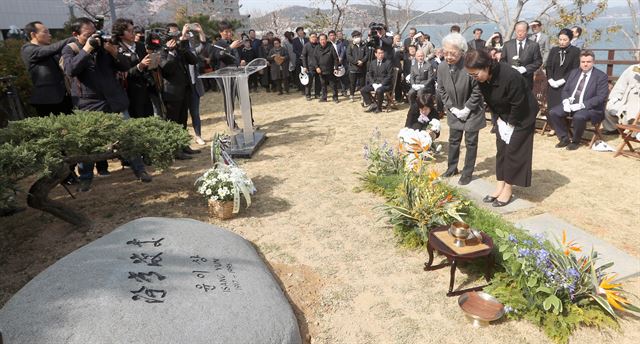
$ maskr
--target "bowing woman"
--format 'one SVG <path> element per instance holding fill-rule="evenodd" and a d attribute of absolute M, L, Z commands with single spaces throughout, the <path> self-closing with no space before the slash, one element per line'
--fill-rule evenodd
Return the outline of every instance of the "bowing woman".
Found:
<path fill-rule="evenodd" d="M 553 47 L 550 52 L 546 64 L 546 73 L 549 85 L 547 95 L 547 108 L 551 109 L 562 102 L 562 98 L 561 94 L 567 77 L 572 70 L 579 67 L 579 61 L 580 49 L 570 44 L 573 37 L 573 33 L 570 29 L 564 28 L 558 34 L 558 46 Z"/>
<path fill-rule="evenodd" d="M 498 131 L 496 138 L 497 153 L 496 158 L 496 176 L 497 182 L 495 192 L 484 197 L 483 202 L 492 203 L 492 207 L 503 207 L 512 201 L 513 185 L 527 187 L 531 186 L 533 141 L 535 129 L 535 120 L 538 110 L 537 102 L 522 75 L 506 63 L 499 63 L 492 60 L 488 52 L 481 50 L 474 50 L 466 54 L 465 61 L 465 67 L 469 75 L 478 81 L 481 92 L 488 106 L 497 115 Z"/>

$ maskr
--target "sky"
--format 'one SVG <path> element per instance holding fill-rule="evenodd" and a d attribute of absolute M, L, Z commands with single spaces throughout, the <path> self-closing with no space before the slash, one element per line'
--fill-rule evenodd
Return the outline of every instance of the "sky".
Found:
<path fill-rule="evenodd" d="M 250 14 L 256 11 L 269 12 L 276 9 L 297 5 L 300 6 L 328 8 L 330 1 L 314 0 L 275 0 L 276 6 L 272 1 L 258 0 L 239 0 L 239 2 L 242 6 L 241 13 L 246 14 Z M 414 7 L 418 10 L 432 10 L 440 7 L 443 0 L 434 1 L 432 0 L 426 1 L 416 0 Z M 445 10 L 456 12 L 466 12 L 468 7 L 468 1 L 454 0 Z M 620 6 L 626 6 L 626 0 L 609 0 L 609 7 Z M 351 0 L 350 3 L 355 4 L 371 4 L 371 2 L 367 0 Z M 532 4 L 535 2 L 538 0 L 533 0 Z"/>

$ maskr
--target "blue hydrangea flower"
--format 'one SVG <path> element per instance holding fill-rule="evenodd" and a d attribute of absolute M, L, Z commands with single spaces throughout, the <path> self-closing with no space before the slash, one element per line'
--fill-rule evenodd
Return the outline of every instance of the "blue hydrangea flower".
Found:
<path fill-rule="evenodd" d="M 508 238 L 509 241 L 513 243 L 517 243 L 518 242 L 516 237 L 514 236 L 516 235 L 510 234 Z"/>

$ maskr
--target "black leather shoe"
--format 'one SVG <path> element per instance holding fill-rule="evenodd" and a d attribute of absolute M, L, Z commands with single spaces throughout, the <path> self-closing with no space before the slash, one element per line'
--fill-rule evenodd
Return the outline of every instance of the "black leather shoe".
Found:
<path fill-rule="evenodd" d="M 472 176 L 470 175 L 462 175 L 458 181 L 458 184 L 461 185 L 467 185 L 471 182 L 472 178 Z"/>
<path fill-rule="evenodd" d="M 187 154 L 197 154 L 201 153 L 201 150 L 195 150 L 189 147 L 189 146 L 185 146 L 187 147 L 183 148 L 183 152 Z"/>
<path fill-rule="evenodd" d="M 141 171 L 143 172 L 137 173 L 135 174 L 138 180 L 139 180 L 144 183 L 147 183 L 152 181 L 152 177 L 145 171 Z"/>
<path fill-rule="evenodd" d="M 373 104 L 371 104 L 366 107 L 365 112 L 370 112 L 374 111 L 377 107 Z"/>
<path fill-rule="evenodd" d="M 450 170 L 445 171 L 442 175 L 442 177 L 450 177 L 458 174 L 459 172 L 457 168 L 456 169 Z"/>
<path fill-rule="evenodd" d="M 494 203 L 492 202 L 496 201 L 497 197 L 491 196 L 492 195 L 487 195 L 481 200 L 485 203 Z"/>
<path fill-rule="evenodd" d="M 180 160 L 185 160 L 192 159 L 193 157 L 184 153 L 185 152 L 180 152 L 176 154 L 175 159 Z"/>
<path fill-rule="evenodd" d="M 567 145 L 566 149 L 571 151 L 576 150 L 578 149 L 580 145 L 577 143 L 569 143 L 571 144 Z"/>
<path fill-rule="evenodd" d="M 513 199 L 513 197 L 511 197 L 508 201 L 504 202 L 500 201 L 497 199 L 496 199 L 492 202 L 492 206 L 495 207 L 503 207 L 509 204 Z"/>
<path fill-rule="evenodd" d="M 555 145 L 556 148 L 563 148 L 568 146 L 571 142 L 570 143 L 569 139 L 565 138 L 566 139 L 561 139 L 560 142 Z"/>

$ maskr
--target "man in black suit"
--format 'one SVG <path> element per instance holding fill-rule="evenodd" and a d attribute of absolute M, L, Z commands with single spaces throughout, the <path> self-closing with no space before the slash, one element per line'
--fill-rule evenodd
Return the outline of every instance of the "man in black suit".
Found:
<path fill-rule="evenodd" d="M 311 91 L 313 88 L 315 98 L 318 98 L 320 95 L 320 91 L 321 87 L 320 82 L 320 77 L 315 68 L 315 49 L 318 44 L 318 38 L 316 33 L 311 33 L 310 36 L 309 42 L 307 42 L 303 48 L 301 57 L 302 61 L 302 71 L 308 74 L 308 83 L 305 87 L 305 95 L 307 101 L 311 101 Z"/>
<path fill-rule="evenodd" d="M 505 62 L 509 64 L 521 74 L 526 80 L 529 89 L 533 89 L 533 77 L 535 72 L 539 69 L 542 64 L 542 57 L 538 43 L 534 41 L 527 39 L 527 35 L 529 28 L 528 22 L 521 21 L 516 24 L 515 29 L 516 38 L 505 42 L 502 53 L 501 62 Z"/>
<path fill-rule="evenodd" d="M 481 39 L 481 34 L 482 36 L 483 30 L 480 28 L 475 28 L 473 32 L 474 37 L 475 38 L 467 42 L 468 48 L 474 50 L 484 49 L 485 47 L 486 41 Z"/>
<path fill-rule="evenodd" d="M 565 147 L 569 150 L 577 150 L 588 120 L 594 123 L 600 123 L 604 118 L 604 110 L 609 92 L 607 75 L 593 66 L 595 58 L 593 52 L 584 49 L 580 55 L 580 67 L 574 70 L 568 75 L 566 83 L 562 91 L 563 102 L 549 111 L 549 118 L 560 142 L 556 145 L 556 149 Z M 572 124 L 573 128 L 573 136 L 570 143 L 568 135 L 568 130 L 565 118 L 569 115 L 573 116 Z"/>
<path fill-rule="evenodd" d="M 379 46 L 375 51 L 375 57 L 376 59 L 371 62 L 368 69 L 366 84 L 361 90 L 361 92 L 365 106 L 367 106 L 366 112 L 372 112 L 377 113 L 381 112 L 384 95 L 385 92 L 391 89 L 392 83 L 392 66 L 390 60 L 385 59 L 385 51 Z M 372 101 L 371 91 L 375 91 L 375 103 Z"/>
<path fill-rule="evenodd" d="M 314 50 L 314 58 L 313 60 L 316 72 L 320 77 L 322 92 L 320 102 L 327 102 L 327 88 L 330 83 L 333 90 L 333 101 L 336 103 L 340 102 L 338 101 L 337 81 L 334 75 L 334 71 L 339 67 L 339 59 L 337 53 L 332 44 L 328 42 L 328 38 L 326 34 L 319 34 L 319 43 Z"/>
<path fill-rule="evenodd" d="M 403 45 L 405 49 L 408 49 L 409 46 L 414 44 L 413 40 L 417 32 L 417 28 L 413 27 L 409 29 L 409 32 L 408 37 L 404 39 Z"/>
<path fill-rule="evenodd" d="M 350 94 L 351 101 L 355 101 L 355 92 L 365 85 L 366 70 L 368 59 L 369 59 L 368 54 L 369 49 L 362 41 L 362 34 L 356 30 L 351 33 L 352 38 L 352 42 L 347 49 L 347 58 L 349 66 Z"/>
<path fill-rule="evenodd" d="M 242 39 L 233 40 L 233 30 L 231 24 L 224 20 L 220 22 L 218 27 L 221 37 L 214 45 L 212 51 L 212 57 L 216 62 L 219 70 L 228 66 L 239 66 L 241 62 L 238 49 L 242 47 L 243 43 Z M 231 93 L 231 99 L 236 99 L 236 91 L 235 80 L 232 79 L 230 84 L 231 86 L 229 91 L 224 86 L 222 79 L 216 79 L 218 85 L 225 99 L 227 91 Z M 230 104 L 232 108 L 228 111 L 226 102 L 224 102 L 225 113 L 229 113 L 234 111 L 233 102 Z M 228 123 L 227 124 L 229 128 L 233 128 L 237 126 L 235 123 Z M 231 119 L 227 118 L 227 122 Z"/>
<path fill-rule="evenodd" d="M 305 37 L 305 33 L 303 26 L 297 27 L 295 31 L 298 36 L 292 40 L 293 50 L 298 59 L 296 60 L 295 71 L 294 73 L 295 75 L 294 79 L 296 80 L 298 87 L 300 91 L 304 91 L 303 85 L 300 82 L 298 77 L 301 66 L 303 65 L 302 60 L 302 54 L 305 44 L 309 42 L 309 39 Z"/>
<path fill-rule="evenodd" d="M 26 25 L 24 31 L 30 41 L 21 47 L 21 57 L 29 73 L 33 86 L 33 90 L 29 102 L 36 110 L 37 116 L 46 116 L 50 114 L 70 114 L 72 111 L 72 103 L 65 86 L 64 76 L 58 64 L 60 54 L 63 48 L 69 43 L 75 40 L 73 37 L 51 44 L 51 36 L 47 27 L 39 21 L 35 21 Z"/>
<path fill-rule="evenodd" d="M 425 61 L 425 56 L 423 50 L 417 50 L 415 57 L 415 62 L 411 68 L 410 77 L 410 82 L 411 88 L 407 94 L 410 104 L 414 103 L 418 92 L 426 92 L 431 94 L 435 94 L 435 89 L 434 85 L 435 83 L 433 71 L 430 64 Z"/>

